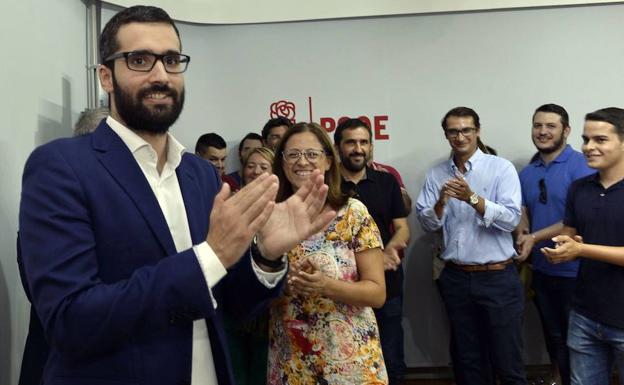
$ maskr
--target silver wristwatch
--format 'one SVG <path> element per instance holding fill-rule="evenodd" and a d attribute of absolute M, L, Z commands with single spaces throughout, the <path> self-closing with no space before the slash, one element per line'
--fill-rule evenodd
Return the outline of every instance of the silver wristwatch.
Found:
<path fill-rule="evenodd" d="M 473 206 L 477 205 L 479 201 L 479 197 L 477 193 L 475 191 L 469 198 L 469 204 Z"/>

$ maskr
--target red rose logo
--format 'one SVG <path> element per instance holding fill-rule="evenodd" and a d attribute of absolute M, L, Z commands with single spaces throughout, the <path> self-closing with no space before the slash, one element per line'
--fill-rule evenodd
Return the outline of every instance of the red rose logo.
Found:
<path fill-rule="evenodd" d="M 272 118 L 283 117 L 289 119 L 291 122 L 296 123 L 295 119 L 296 113 L 295 108 L 295 104 L 291 102 L 284 100 L 280 100 L 270 105 L 270 117 Z"/>

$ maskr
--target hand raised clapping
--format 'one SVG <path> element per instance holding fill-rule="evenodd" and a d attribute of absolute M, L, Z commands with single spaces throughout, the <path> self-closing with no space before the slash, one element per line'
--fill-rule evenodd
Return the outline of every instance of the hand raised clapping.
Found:
<path fill-rule="evenodd" d="M 324 177 L 316 169 L 306 183 L 284 202 L 276 203 L 275 199 L 278 189 L 278 178 L 264 173 L 231 197 L 229 187 L 225 184 L 215 198 L 210 218 L 210 227 L 206 240 L 226 268 L 236 263 L 245 250 L 249 246 L 254 235 L 258 234 L 258 245 L 265 258 L 276 259 L 302 241 L 323 228 L 335 217 L 336 211 L 324 209 L 328 188 L 324 183 Z"/>

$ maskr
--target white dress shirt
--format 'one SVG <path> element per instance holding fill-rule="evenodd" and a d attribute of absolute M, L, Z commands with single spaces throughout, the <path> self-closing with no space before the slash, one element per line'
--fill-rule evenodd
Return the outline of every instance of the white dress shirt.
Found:
<path fill-rule="evenodd" d="M 185 149 L 172 135 L 168 134 L 166 154 L 166 162 L 160 174 L 157 169 L 158 158 L 156 152 L 149 143 L 114 119 L 110 115 L 106 121 L 113 131 L 119 136 L 129 149 L 140 167 L 150 186 L 157 200 L 165 218 L 172 236 L 177 252 L 193 247 L 201 269 L 204 275 L 214 307 L 218 306 L 212 294 L 211 290 L 227 273 L 225 268 L 215 253 L 206 241 L 194 246 L 192 242 L 184 202 L 175 170 L 180 164 Z M 192 374 L 191 381 L 192 385 L 218 385 L 207 328 L 205 320 L 201 319 L 193 322 Z M 260 282 L 268 288 L 274 287 L 286 273 L 286 268 L 278 272 L 266 272 L 259 268 L 252 260 L 253 269 Z"/>

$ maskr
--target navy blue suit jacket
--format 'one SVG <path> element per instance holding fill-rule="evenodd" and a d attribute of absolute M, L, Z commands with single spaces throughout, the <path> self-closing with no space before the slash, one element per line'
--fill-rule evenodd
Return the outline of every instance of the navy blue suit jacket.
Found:
<path fill-rule="evenodd" d="M 48 357 L 49 349 L 41 323 L 35 309 L 31 303 L 30 312 L 29 329 L 24 348 L 18 382 L 18 385 L 40 385 L 42 382 L 43 371 Z M 21 282 L 28 300 L 31 301 L 30 293 L 25 276 L 22 260 L 20 243 L 18 234 L 16 251 L 17 253 L 17 260 Z"/>
<path fill-rule="evenodd" d="M 219 384 L 228 385 L 233 382 L 220 314 L 221 310 L 239 311 L 252 308 L 277 293 L 279 287 L 269 290 L 257 281 L 248 258 L 244 256 L 212 290 L 218 303 L 218 310 L 213 307 L 205 280 L 193 250 L 177 252 L 167 224 L 151 188 L 126 145 L 103 121 L 92 135 L 57 140 L 36 149 L 28 159 L 24 170 L 19 227 L 24 269 L 34 305 L 40 317 L 51 349 L 44 375 L 44 384 L 190 384 L 192 351 L 192 321 L 206 318 Z M 206 237 L 213 200 L 220 186 L 219 176 L 209 162 L 186 153 L 176 171 L 184 201 L 193 244 L 200 244 Z"/>

